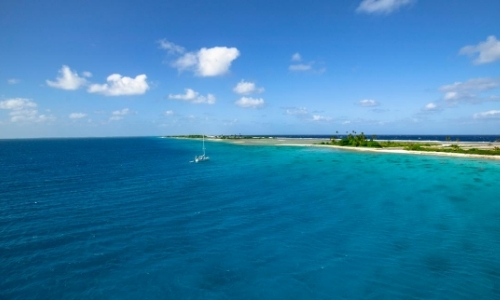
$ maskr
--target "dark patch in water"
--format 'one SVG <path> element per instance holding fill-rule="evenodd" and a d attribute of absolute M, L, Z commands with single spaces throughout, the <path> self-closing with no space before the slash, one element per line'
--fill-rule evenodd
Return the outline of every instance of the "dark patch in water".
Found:
<path fill-rule="evenodd" d="M 431 190 L 434 189 L 438 190 L 445 189 L 448 187 L 447 185 L 443 184 L 435 184 L 431 189 Z"/>
<path fill-rule="evenodd" d="M 445 256 L 445 255 L 437 253 L 433 253 L 435 254 L 430 254 L 426 256 L 423 258 L 423 262 L 427 269 L 432 272 L 437 273 L 443 273 L 448 272 L 451 268 L 451 264 L 450 259 Z"/>
<path fill-rule="evenodd" d="M 402 252 L 407 250 L 410 249 L 410 242 L 409 244 L 408 240 L 398 240 L 393 242 L 393 247 L 396 252 Z"/>
<path fill-rule="evenodd" d="M 466 252 L 470 252 L 475 249 L 475 245 L 471 240 L 467 239 L 463 239 L 461 245 L 462 245 L 462 249 L 466 251 Z"/>
<path fill-rule="evenodd" d="M 473 178 L 474 182 L 482 182 L 482 179 L 478 178 Z"/>
<path fill-rule="evenodd" d="M 218 290 L 222 287 L 227 285 L 234 284 L 238 279 L 235 272 L 230 270 L 220 269 L 222 268 L 217 268 L 207 273 L 203 274 L 199 286 L 201 289 L 210 290 Z"/>
<path fill-rule="evenodd" d="M 453 202 L 456 203 L 462 202 L 466 202 L 467 200 L 467 198 L 462 196 L 448 196 L 448 199 Z"/>
<path fill-rule="evenodd" d="M 450 228 L 448 224 L 444 222 L 441 222 L 437 224 L 436 227 L 438 229 L 442 231 L 449 231 Z"/>
<path fill-rule="evenodd" d="M 396 203 L 392 200 L 386 200 L 382 202 L 382 207 L 388 208 L 392 208 L 396 207 Z"/>

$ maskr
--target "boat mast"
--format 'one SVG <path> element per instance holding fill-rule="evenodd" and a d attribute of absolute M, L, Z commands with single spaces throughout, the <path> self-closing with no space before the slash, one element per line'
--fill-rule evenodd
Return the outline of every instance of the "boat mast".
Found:
<path fill-rule="evenodd" d="M 203 156 L 205 156 L 205 152 L 204 139 L 204 134 L 203 136 Z"/>

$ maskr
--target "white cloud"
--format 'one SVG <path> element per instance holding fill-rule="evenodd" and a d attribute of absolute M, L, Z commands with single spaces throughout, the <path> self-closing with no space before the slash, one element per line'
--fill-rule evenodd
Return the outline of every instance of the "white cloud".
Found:
<path fill-rule="evenodd" d="M 59 72 L 59 77 L 57 77 L 55 81 L 46 80 L 47 85 L 51 87 L 67 90 L 75 90 L 87 84 L 87 80 L 85 78 L 81 77 L 75 72 L 71 70 L 67 65 L 63 65 Z"/>
<path fill-rule="evenodd" d="M 376 101 L 371 99 L 363 99 L 358 102 L 359 105 L 365 107 L 372 107 L 377 106 L 380 104 Z"/>
<path fill-rule="evenodd" d="M 302 59 L 300 54 L 298 53 L 296 53 L 292 55 L 291 60 L 294 61 L 301 61 L 301 59 Z"/>
<path fill-rule="evenodd" d="M 428 111 L 432 111 L 437 109 L 439 107 L 434 103 L 429 103 L 425 105 L 424 110 Z"/>
<path fill-rule="evenodd" d="M 291 115 L 300 116 L 309 115 L 309 111 L 304 107 L 300 107 L 296 108 L 294 107 L 292 108 L 286 108 L 285 112 L 287 115 Z"/>
<path fill-rule="evenodd" d="M 460 49 L 459 54 L 464 55 L 472 56 L 478 53 L 477 58 L 472 62 L 475 64 L 484 64 L 491 63 L 495 61 L 500 60 L 500 41 L 494 36 L 489 36 L 486 41 L 482 42 L 475 46 L 468 45 Z"/>
<path fill-rule="evenodd" d="M 20 83 L 20 80 L 15 78 L 10 78 L 12 79 L 8 79 L 7 82 L 9 85 L 12 85 Z"/>
<path fill-rule="evenodd" d="M 236 105 L 241 107 L 244 108 L 258 108 L 262 107 L 265 103 L 264 99 L 260 98 L 243 97 L 241 98 L 235 102 Z"/>
<path fill-rule="evenodd" d="M 327 68 L 316 69 L 315 70 L 313 66 L 315 63 L 315 61 L 311 61 L 307 63 L 300 63 L 298 62 L 303 60 L 299 53 L 295 53 L 292 57 L 292 61 L 296 62 L 296 63 L 289 65 L 288 70 L 292 72 L 305 72 L 317 74 L 321 74 L 325 72 Z"/>
<path fill-rule="evenodd" d="M 166 40 L 167 39 L 162 39 L 158 41 L 157 41 L 160 45 L 159 47 L 160 49 L 167 50 L 169 54 L 181 54 L 185 52 L 185 49 L 182 47 Z"/>
<path fill-rule="evenodd" d="M 121 120 L 125 117 L 124 116 L 129 114 L 130 112 L 131 111 L 127 108 L 123 108 L 125 109 L 113 111 L 112 114 L 112 115 L 109 119 L 109 121 L 116 121 Z"/>
<path fill-rule="evenodd" d="M 218 47 L 208 49 L 203 47 L 198 54 L 199 61 L 198 70 L 198 74 L 202 76 L 213 76 L 222 75 L 228 72 L 230 66 L 233 60 L 234 60 L 239 56 L 239 52 L 236 48 Z"/>
<path fill-rule="evenodd" d="M 322 111 L 309 111 L 307 108 L 303 107 L 291 107 L 285 108 L 287 107 L 281 109 L 284 109 L 286 115 L 294 116 L 301 120 L 308 122 L 324 122 L 332 120 L 332 118 L 323 116 L 319 114 Z"/>
<path fill-rule="evenodd" d="M 90 93 L 99 93 L 108 96 L 135 95 L 140 95 L 145 93 L 149 88 L 149 86 L 146 80 L 147 76 L 144 74 L 139 75 L 134 78 L 124 76 L 123 78 L 120 74 L 113 74 L 107 77 L 107 83 L 103 84 L 93 84 L 89 86 L 88 91 Z"/>
<path fill-rule="evenodd" d="M 329 121 L 332 119 L 330 118 L 319 115 L 313 115 L 311 121 L 317 122 L 322 121 Z"/>
<path fill-rule="evenodd" d="M 198 63 L 198 58 L 196 53 L 190 52 L 191 53 L 187 53 L 172 63 L 172 66 L 176 68 L 180 71 L 190 70 L 195 69 L 195 68 Z"/>
<path fill-rule="evenodd" d="M 425 115 L 430 113 L 434 113 L 441 112 L 443 109 L 444 108 L 440 105 L 433 102 L 430 102 L 423 107 L 420 112 L 417 113 L 417 115 Z"/>
<path fill-rule="evenodd" d="M 492 110 L 484 112 L 473 114 L 474 119 L 500 119 L 500 110 Z"/>
<path fill-rule="evenodd" d="M 172 116 L 174 113 L 174 111 L 170 110 L 168 110 L 164 112 L 164 115 L 167 116 Z"/>
<path fill-rule="evenodd" d="M 92 73 L 88 71 L 86 71 L 82 72 L 82 74 L 83 76 L 88 78 L 92 77 Z"/>
<path fill-rule="evenodd" d="M 176 68 L 180 71 L 194 71 L 197 76 L 206 77 L 223 75 L 228 72 L 232 62 L 241 54 L 237 48 L 219 47 L 214 47 L 212 48 L 202 48 L 197 52 L 191 52 L 187 53 L 172 63 L 172 66 Z"/>
<path fill-rule="evenodd" d="M 129 114 L 130 112 L 129 108 L 123 108 L 125 109 L 113 111 L 112 114 L 112 115 L 119 116 L 123 116 Z"/>
<path fill-rule="evenodd" d="M 307 71 L 312 69 L 312 64 L 296 64 L 294 65 L 290 65 L 289 68 L 290 71 Z"/>
<path fill-rule="evenodd" d="M 377 14 L 389 14 L 397 10 L 401 7 L 414 3 L 417 0 L 363 0 L 359 5 L 356 10 L 358 13 Z"/>
<path fill-rule="evenodd" d="M 216 100 L 215 96 L 211 94 L 207 94 L 207 96 L 203 96 L 199 94 L 199 93 L 189 88 L 185 89 L 185 94 L 169 94 L 168 98 L 170 99 L 177 100 L 181 100 L 189 102 L 196 104 L 214 104 Z"/>
<path fill-rule="evenodd" d="M 69 113 L 69 118 L 72 119 L 80 119 L 86 117 L 84 116 L 88 116 L 84 113 L 71 113 L 70 115 Z"/>
<path fill-rule="evenodd" d="M 37 109 L 37 104 L 29 99 L 21 98 L 14 98 L 0 102 L 0 109 L 4 109 L 12 111 L 9 114 L 11 118 L 11 122 L 41 122 L 54 120 L 55 118 L 52 116 L 42 115 L 44 114 L 39 115 Z"/>
<path fill-rule="evenodd" d="M 245 95 L 253 93 L 260 93 L 264 91 L 264 88 L 260 87 L 256 87 L 255 83 L 251 82 L 246 82 L 243 80 L 241 80 L 233 89 L 234 92 L 241 95 Z"/>
<path fill-rule="evenodd" d="M 0 109 L 13 110 L 20 110 L 28 108 L 36 108 L 37 104 L 28 99 L 22 98 L 12 98 L 14 99 L 10 99 L 3 101 L 0 102 Z"/>
<path fill-rule="evenodd" d="M 493 101 L 498 100 L 498 96 L 494 96 L 484 97 L 478 96 L 478 94 L 500 87 L 500 78 L 478 78 L 474 79 L 471 79 L 465 82 L 456 82 L 452 84 L 442 86 L 439 90 L 443 93 L 443 100 L 448 103 L 457 103 L 462 102 L 475 103 L 479 103 L 489 101 Z"/>

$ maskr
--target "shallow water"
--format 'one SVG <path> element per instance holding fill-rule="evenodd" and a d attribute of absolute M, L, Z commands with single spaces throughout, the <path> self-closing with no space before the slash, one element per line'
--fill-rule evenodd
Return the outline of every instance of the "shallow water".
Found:
<path fill-rule="evenodd" d="M 116 138 L 108 139 L 11 140 L 0 143 L 0 298 L 11 299 L 256 299 L 471 299 L 498 299 L 500 295 L 500 187 L 500 162 L 474 159 L 350 152 L 333 149 L 304 147 L 244 146 L 210 142 L 206 145 L 211 161 L 197 164 L 189 163 L 201 150 L 200 141 L 151 138 Z"/>

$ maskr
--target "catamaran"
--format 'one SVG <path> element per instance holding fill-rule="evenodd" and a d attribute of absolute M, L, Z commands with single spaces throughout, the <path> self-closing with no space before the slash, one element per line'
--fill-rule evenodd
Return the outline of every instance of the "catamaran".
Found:
<path fill-rule="evenodd" d="M 206 156 L 205 152 L 206 148 L 205 150 L 204 139 L 204 134 L 203 136 L 203 145 L 202 150 L 203 148 L 203 154 L 198 156 L 195 156 L 194 161 L 194 162 L 198 163 L 199 162 L 208 161 L 210 157 Z"/>

